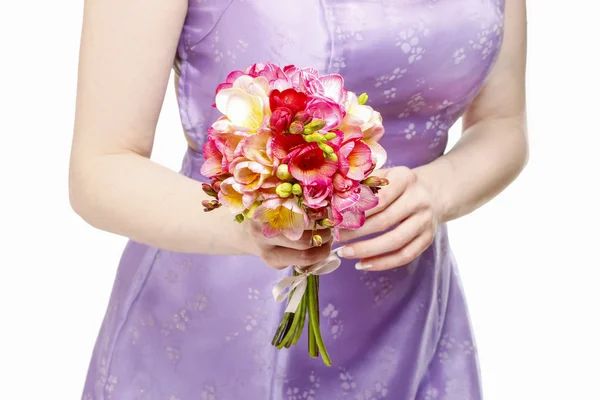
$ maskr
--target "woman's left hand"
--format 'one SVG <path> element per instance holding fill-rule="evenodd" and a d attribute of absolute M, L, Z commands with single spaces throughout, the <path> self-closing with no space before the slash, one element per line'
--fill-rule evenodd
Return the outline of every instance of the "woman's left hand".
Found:
<path fill-rule="evenodd" d="M 440 219 L 440 212 L 431 191 L 421 177 L 413 170 L 403 167 L 397 167 L 378 171 L 374 175 L 387 178 L 390 182 L 388 186 L 382 188 L 378 193 L 379 201 L 378 206 L 368 212 L 366 222 L 359 230 L 341 230 L 340 235 L 340 241 L 344 242 L 353 240 L 373 233 L 384 232 L 376 237 L 348 244 L 342 248 L 338 254 L 344 258 L 361 259 L 356 265 L 356 269 L 373 271 L 386 270 L 408 264 L 422 253 L 433 241 Z"/>

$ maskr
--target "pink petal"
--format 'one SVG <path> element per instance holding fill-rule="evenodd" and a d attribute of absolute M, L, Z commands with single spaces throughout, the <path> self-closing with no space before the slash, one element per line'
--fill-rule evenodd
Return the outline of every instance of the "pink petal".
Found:
<path fill-rule="evenodd" d="M 359 200 L 349 209 L 356 211 L 360 211 L 362 212 L 367 211 L 377 206 L 379 202 L 379 198 L 376 196 L 370 188 L 364 185 L 360 185 Z"/>
<path fill-rule="evenodd" d="M 223 155 L 219 150 L 215 141 L 210 139 L 203 145 L 203 155 L 206 161 L 204 163 L 201 168 L 202 175 L 210 178 L 220 174 L 223 172 L 223 166 L 222 161 Z"/>
<path fill-rule="evenodd" d="M 342 76 L 338 74 L 323 75 L 319 79 L 323 87 L 324 95 L 330 98 L 337 103 L 341 103 L 343 99 L 344 95 L 344 82 Z"/>
<path fill-rule="evenodd" d="M 232 83 L 238 78 L 243 75 L 244 75 L 244 72 L 237 70 L 230 72 L 226 79 L 227 84 L 228 83 Z"/>
<path fill-rule="evenodd" d="M 360 198 L 359 193 L 352 191 L 344 193 L 345 196 L 341 196 L 337 193 L 332 196 L 332 208 L 340 212 L 351 207 L 358 202 Z"/>
<path fill-rule="evenodd" d="M 363 226 L 366 220 L 366 216 L 364 212 L 352 211 L 346 211 L 342 212 L 343 220 L 338 226 L 338 228 L 347 229 L 357 229 Z"/>
<path fill-rule="evenodd" d="M 351 125 L 344 125 L 346 124 L 342 125 L 341 129 L 344 133 L 344 142 L 347 142 L 359 140 L 363 138 L 363 133 L 359 126 Z"/>

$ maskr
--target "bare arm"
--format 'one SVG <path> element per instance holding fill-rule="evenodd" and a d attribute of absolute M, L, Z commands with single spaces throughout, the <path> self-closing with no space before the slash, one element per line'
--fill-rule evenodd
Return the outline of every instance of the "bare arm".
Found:
<path fill-rule="evenodd" d="M 448 221 L 467 214 L 484 204 L 500 192 L 514 180 L 523 169 L 528 159 L 528 148 L 526 126 L 525 85 L 526 45 L 526 15 L 525 0 L 506 0 L 505 31 L 503 47 L 493 72 L 486 85 L 467 111 L 463 119 L 463 135 L 454 148 L 444 156 L 431 163 L 416 170 L 417 175 L 423 177 L 423 181 L 428 183 L 433 195 L 438 198 L 442 221 Z"/>
<path fill-rule="evenodd" d="M 70 169 L 70 198 L 74 210 L 93 226 L 157 247 L 174 251 L 207 254 L 254 254 L 260 256 L 270 267 L 283 268 L 289 265 L 309 265 L 326 257 L 332 244 L 310 249 L 310 232 L 294 243 L 282 236 L 268 240 L 262 235 L 260 227 L 254 223 L 237 224 L 229 211 L 223 208 L 205 214 L 201 202 L 207 198 L 200 183 L 150 161 L 155 130 L 187 8 L 187 0 L 86 0 L 81 46 L 75 127 Z M 329 232 L 323 232 L 324 241 L 329 241 Z"/>
<path fill-rule="evenodd" d="M 239 232 L 227 210 L 204 213 L 200 202 L 207 197 L 198 183 L 149 160 L 158 119 L 187 7 L 186 0 L 86 0 L 81 44 L 76 118 L 70 170 L 70 195 L 73 208 L 88 222 L 98 228 L 129 237 L 140 242 L 177 251 L 211 253 L 236 253 L 240 251 L 235 240 L 220 240 L 224 234 L 231 236 Z"/>

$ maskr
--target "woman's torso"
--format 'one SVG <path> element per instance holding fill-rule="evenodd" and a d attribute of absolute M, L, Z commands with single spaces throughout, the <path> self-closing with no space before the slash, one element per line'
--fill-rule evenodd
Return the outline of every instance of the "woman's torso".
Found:
<path fill-rule="evenodd" d="M 123 255 L 108 310 L 89 371 L 85 400 L 130 399 L 220 399 L 285 400 L 374 399 L 463 400 L 481 398 L 477 361 L 466 307 L 444 225 L 429 248 L 408 266 L 380 273 L 358 272 L 347 259 L 336 272 L 321 279 L 322 331 L 335 367 L 328 368 L 307 356 L 305 340 L 290 349 L 278 351 L 269 344 L 284 309 L 270 297 L 273 284 L 287 273 L 270 270 L 256 257 L 190 255 L 166 251 L 131 242 Z M 445 150 L 448 130 L 482 88 L 497 56 L 502 34 L 503 0 L 304 0 L 191 0 L 178 51 L 180 77 L 177 88 L 182 123 L 193 147 L 201 148 L 209 125 L 220 116 L 212 106 L 216 87 L 231 72 L 262 61 L 318 68 L 321 73 L 341 73 L 349 90 L 370 95 L 369 105 L 381 112 L 386 133 L 381 143 L 388 150 L 388 166 L 420 166 L 440 156 Z M 201 181 L 202 152 L 188 150 L 181 173 Z"/>
<path fill-rule="evenodd" d="M 228 73 L 262 61 L 316 68 L 322 73 L 339 73 L 344 77 L 346 88 L 358 93 L 366 92 L 369 96 L 369 104 L 382 114 L 386 133 L 382 141 L 389 154 L 388 166 L 404 165 L 414 167 L 432 161 L 445 151 L 448 129 L 460 116 L 481 88 L 492 67 L 501 44 L 503 0 L 383 0 L 373 1 L 311 0 L 300 2 L 292 0 L 203 0 L 190 2 L 188 14 L 178 49 L 178 64 L 181 74 L 177 90 L 182 121 L 190 142 L 198 148 L 203 144 L 207 129 L 220 114 L 212 107 L 216 86 L 225 80 Z"/>

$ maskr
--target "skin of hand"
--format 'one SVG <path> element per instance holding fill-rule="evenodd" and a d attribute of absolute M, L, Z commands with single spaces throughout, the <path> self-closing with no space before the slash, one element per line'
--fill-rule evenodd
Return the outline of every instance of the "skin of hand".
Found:
<path fill-rule="evenodd" d="M 341 231 L 341 242 L 352 241 L 338 252 L 341 256 L 359 261 L 356 265 L 357 269 L 373 271 L 385 270 L 405 265 L 414 260 L 432 244 L 439 224 L 458 218 L 473 211 L 497 195 L 517 177 L 526 165 L 528 158 L 525 97 L 526 43 L 526 11 L 525 0 L 507 0 L 505 8 L 505 30 L 502 49 L 495 66 L 484 87 L 465 113 L 463 120 L 463 132 L 461 138 L 451 151 L 428 164 L 412 169 L 398 167 L 377 171 L 374 175 L 386 177 L 391 183 L 379 192 L 380 204 L 369 212 L 364 226 L 354 231 Z M 359 239 L 364 236 L 376 233 L 381 233 L 373 239 Z"/>
<path fill-rule="evenodd" d="M 310 248 L 310 233 L 306 233 L 299 241 L 292 242 L 282 237 L 271 239 L 265 238 L 256 224 L 234 222 L 233 215 L 224 207 L 207 213 L 203 211 L 202 201 L 210 199 L 203 191 L 201 183 L 177 173 L 150 160 L 157 122 L 174 60 L 188 5 L 186 0 L 85 0 L 80 52 L 75 122 L 70 164 L 69 185 L 71 206 L 82 218 L 94 227 L 130 238 L 135 241 L 159 248 L 180 252 L 219 255 L 233 255 L 252 254 L 262 257 L 269 266 L 279 269 L 291 265 L 307 266 L 327 257 L 331 248 L 330 232 L 320 232 L 324 246 Z"/>

